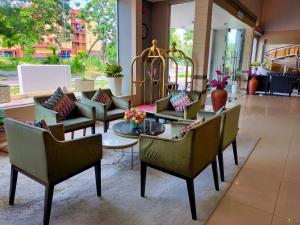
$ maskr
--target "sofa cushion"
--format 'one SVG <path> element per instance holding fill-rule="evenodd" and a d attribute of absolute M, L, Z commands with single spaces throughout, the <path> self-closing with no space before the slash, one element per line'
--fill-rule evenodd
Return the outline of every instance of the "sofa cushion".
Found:
<path fill-rule="evenodd" d="M 64 94 L 61 88 L 59 87 L 51 97 L 43 103 L 42 104 L 43 107 L 47 108 L 56 112 L 58 112 L 60 119 L 63 120 L 67 119 L 75 108 L 76 106 L 75 102 L 68 97 L 68 96 Z"/>
<path fill-rule="evenodd" d="M 107 119 L 111 121 L 112 120 L 114 120 L 119 119 L 124 117 L 125 110 L 123 109 L 115 108 L 117 109 L 114 109 L 107 111 Z"/>
<path fill-rule="evenodd" d="M 94 95 L 91 100 L 94 101 L 101 103 L 107 106 L 107 110 L 111 107 L 112 103 L 112 100 L 110 96 L 106 93 L 100 89 L 94 94 Z"/>
<path fill-rule="evenodd" d="M 62 123 L 64 127 L 65 132 L 66 132 L 79 129 L 83 127 L 87 127 L 93 125 L 94 123 L 95 122 L 91 119 L 84 117 L 76 117 L 78 118 L 73 118 L 66 120 L 62 121 Z"/>
<path fill-rule="evenodd" d="M 192 103 L 192 102 L 188 95 L 184 92 L 181 92 L 171 97 L 170 101 L 176 112 L 183 112 L 185 108 L 185 106 L 186 106 Z"/>

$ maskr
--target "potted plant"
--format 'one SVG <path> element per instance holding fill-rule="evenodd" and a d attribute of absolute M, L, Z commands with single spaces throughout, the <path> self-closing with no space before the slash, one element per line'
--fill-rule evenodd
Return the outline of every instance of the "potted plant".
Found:
<path fill-rule="evenodd" d="M 86 78 L 86 65 L 83 61 L 83 59 L 87 57 L 86 53 L 82 51 L 78 51 L 76 56 L 73 60 L 71 65 L 72 73 L 80 73 L 81 77 L 81 79 L 75 79 L 75 91 L 79 92 L 84 91 L 89 91 L 94 90 L 94 80 Z"/>
<path fill-rule="evenodd" d="M 216 89 L 211 92 L 211 99 L 213 107 L 213 109 L 215 112 L 219 110 L 220 108 L 225 107 L 227 100 L 228 95 L 226 90 L 224 88 L 226 87 L 229 77 L 228 75 L 225 75 L 219 70 L 216 71 L 217 74 L 217 78 L 212 80 L 211 79 L 210 86 Z"/>
<path fill-rule="evenodd" d="M 125 121 L 126 121 L 131 124 L 131 129 L 140 129 L 142 128 L 142 124 L 147 114 L 138 108 L 132 108 L 126 111 L 125 110 L 124 117 Z"/>
<path fill-rule="evenodd" d="M 123 71 L 123 68 L 119 65 L 115 63 L 110 63 L 112 64 L 107 63 L 104 70 L 104 73 L 108 80 L 110 88 L 113 94 L 117 96 L 121 96 L 122 94 L 122 82 L 124 75 L 120 73 Z"/>

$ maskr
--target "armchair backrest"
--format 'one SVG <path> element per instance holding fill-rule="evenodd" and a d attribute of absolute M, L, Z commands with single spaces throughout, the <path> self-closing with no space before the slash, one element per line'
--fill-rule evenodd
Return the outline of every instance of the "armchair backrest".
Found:
<path fill-rule="evenodd" d="M 226 110 L 221 113 L 222 118 L 220 140 L 220 148 L 223 150 L 235 139 L 238 133 L 238 130 L 240 110 L 241 106 L 239 105 L 237 105 L 233 107 Z"/>
<path fill-rule="evenodd" d="M 200 92 L 190 91 L 184 91 L 189 97 L 192 101 L 196 101 L 200 100 L 201 94 Z M 170 91 L 170 95 L 173 95 L 171 96 L 178 94 L 180 92 L 182 92 L 182 90 L 172 90 Z"/>
<path fill-rule="evenodd" d="M 194 176 L 201 171 L 209 164 L 216 159 L 217 154 L 219 145 L 219 137 L 221 120 L 221 116 L 215 116 L 204 123 L 194 128 L 187 133 L 193 132 L 192 147 L 191 163 Z"/>
<path fill-rule="evenodd" d="M 8 144 L 10 162 L 15 166 L 36 177 L 46 182 L 48 181 L 48 176 L 47 161 L 45 144 L 44 140 L 47 135 L 52 137 L 49 132 L 43 129 L 26 124 L 12 119 L 5 119 L 5 126 Z"/>

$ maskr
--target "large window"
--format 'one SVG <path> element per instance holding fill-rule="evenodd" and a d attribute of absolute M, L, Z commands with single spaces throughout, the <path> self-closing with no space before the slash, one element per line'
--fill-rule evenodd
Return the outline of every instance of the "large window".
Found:
<path fill-rule="evenodd" d="M 96 86 L 106 86 L 107 82 L 103 75 L 104 67 L 107 62 L 117 62 L 117 0 L 34 0 L 30 1 L 18 0 L 0 0 L 0 71 L 5 71 L 0 73 L 0 81 L 12 85 L 12 94 L 18 94 L 18 80 L 16 74 L 17 65 L 21 63 L 38 64 L 70 64 L 72 72 L 72 82 L 76 78 L 81 77 L 83 73 L 86 78 L 91 78 L 96 80 Z"/>

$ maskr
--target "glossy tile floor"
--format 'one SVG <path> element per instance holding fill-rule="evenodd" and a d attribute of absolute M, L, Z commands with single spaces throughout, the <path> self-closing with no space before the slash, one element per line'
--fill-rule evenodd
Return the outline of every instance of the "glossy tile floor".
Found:
<path fill-rule="evenodd" d="M 242 105 L 240 125 L 240 132 L 259 136 L 261 138 L 255 149 L 236 178 L 231 187 L 219 204 L 210 218 L 207 225 L 277 225 L 300 224 L 300 97 L 258 96 L 243 96 L 239 101 Z"/>

